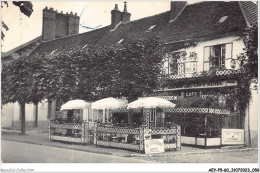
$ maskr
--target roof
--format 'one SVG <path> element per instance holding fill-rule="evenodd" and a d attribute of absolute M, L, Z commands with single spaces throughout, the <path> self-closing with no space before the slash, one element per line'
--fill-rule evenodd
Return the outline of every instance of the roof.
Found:
<path fill-rule="evenodd" d="M 124 43 L 133 38 L 147 39 L 155 36 L 159 36 L 160 40 L 165 43 L 178 42 L 185 40 L 194 40 L 200 38 L 220 37 L 223 33 L 234 34 L 239 30 L 247 26 L 247 23 L 244 16 L 248 16 L 247 20 L 251 21 L 255 20 L 255 16 L 250 11 L 254 10 L 251 5 L 247 6 L 243 3 L 241 4 L 237 1 L 224 2 L 222 1 L 208 1 L 187 5 L 186 7 L 174 22 L 169 23 L 170 12 L 168 11 L 163 13 L 122 24 L 117 27 L 115 31 L 111 31 L 109 30 L 114 29 L 109 26 L 88 32 L 41 43 L 32 53 L 37 53 L 42 54 L 51 52 L 56 49 L 69 49 L 76 46 L 80 46 L 84 47 L 86 44 L 101 45 L 113 45 L 118 43 L 122 39 L 124 39 L 123 43 Z M 229 17 L 223 22 L 218 22 L 224 15 Z M 156 25 L 150 32 L 146 32 L 152 25 Z M 246 7 L 246 10 L 240 10 L 245 7 Z M 257 9 L 256 3 L 255 5 Z"/>
<path fill-rule="evenodd" d="M 16 52 L 17 51 L 18 51 L 26 47 L 36 43 L 40 41 L 41 40 L 41 36 L 39 36 L 32 40 L 23 44 L 12 49 L 10 51 L 4 52 L 1 53 L 1 57 L 2 59 L 7 57 Z"/>
<path fill-rule="evenodd" d="M 248 1 L 240 1 L 239 4 L 240 2 L 240 6 L 242 10 L 244 16 L 248 24 L 253 25 L 251 24 L 256 24 L 258 19 L 258 9 L 256 4 L 252 2 Z"/>

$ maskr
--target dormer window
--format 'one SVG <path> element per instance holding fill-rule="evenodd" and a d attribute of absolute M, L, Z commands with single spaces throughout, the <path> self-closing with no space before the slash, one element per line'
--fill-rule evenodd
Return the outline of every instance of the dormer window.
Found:
<path fill-rule="evenodd" d="M 122 43 L 124 39 L 122 39 L 118 41 L 117 44 L 118 44 Z"/>
<path fill-rule="evenodd" d="M 156 25 L 151 25 L 153 26 L 150 26 L 148 30 L 144 31 L 146 32 L 149 32 L 153 30 L 154 29 Z"/>
<path fill-rule="evenodd" d="M 56 50 L 54 50 L 49 54 L 53 55 L 58 49 L 54 49 Z"/>
<path fill-rule="evenodd" d="M 83 49 L 87 47 L 89 45 L 87 44 L 83 46 Z"/>
<path fill-rule="evenodd" d="M 228 17 L 229 16 L 222 16 L 219 21 L 218 23 L 222 23 L 225 22 Z"/>

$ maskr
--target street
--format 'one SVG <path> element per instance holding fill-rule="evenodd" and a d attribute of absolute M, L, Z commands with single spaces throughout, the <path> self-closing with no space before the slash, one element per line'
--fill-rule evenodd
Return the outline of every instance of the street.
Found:
<path fill-rule="evenodd" d="M 206 153 L 200 154 L 184 155 L 168 156 L 156 157 L 148 157 L 142 158 L 148 161 L 158 162 L 171 163 L 258 163 L 258 154 L 257 150 L 251 150 L 249 151 L 236 151 L 232 152 L 214 153 Z"/>
<path fill-rule="evenodd" d="M 217 153 L 206 153 L 185 155 L 185 154 L 171 156 L 167 156 L 141 157 L 133 157 L 131 158 L 115 156 L 104 154 L 92 153 L 85 151 L 80 151 L 69 149 L 39 145 L 17 142 L 2 140 L 2 161 L 5 163 L 143 163 L 147 162 L 160 163 L 258 163 L 258 154 L 257 150 L 237 151 Z"/>
<path fill-rule="evenodd" d="M 137 159 L 114 156 L 87 152 L 79 151 L 68 149 L 53 147 L 38 145 L 24 143 L 8 141 L 2 140 L 2 162 L 7 163 L 143 163 L 151 161 L 140 160 L 138 157 Z"/>

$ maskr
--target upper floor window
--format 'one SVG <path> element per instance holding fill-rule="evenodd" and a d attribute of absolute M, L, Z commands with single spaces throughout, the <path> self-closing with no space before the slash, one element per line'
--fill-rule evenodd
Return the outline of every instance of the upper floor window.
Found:
<path fill-rule="evenodd" d="M 164 62 L 164 66 L 166 74 L 178 75 L 183 76 L 190 75 L 197 72 L 197 53 L 193 52 L 188 53 L 188 54 L 184 51 L 179 51 L 177 52 L 172 52 L 171 54 L 167 54 L 167 55 Z"/>
<path fill-rule="evenodd" d="M 222 44 L 211 46 L 204 47 L 204 64 L 203 69 L 204 71 L 208 71 L 212 69 L 216 69 L 220 70 L 225 68 L 226 66 L 226 60 L 231 59 L 232 57 L 232 43 L 227 43 L 229 44 Z"/>

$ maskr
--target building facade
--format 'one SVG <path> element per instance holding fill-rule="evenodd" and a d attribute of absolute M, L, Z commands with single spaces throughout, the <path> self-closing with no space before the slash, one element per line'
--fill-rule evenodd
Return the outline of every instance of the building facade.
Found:
<path fill-rule="evenodd" d="M 128 41 L 133 38 L 148 39 L 154 37 L 158 37 L 164 44 L 167 49 L 165 53 L 164 66 L 165 73 L 170 75 L 169 86 L 157 91 L 151 95 L 161 97 L 174 102 L 182 98 L 186 98 L 197 96 L 204 98 L 215 95 L 218 99 L 220 104 L 225 108 L 227 95 L 223 95 L 221 91 L 226 89 L 230 91 L 239 84 L 238 77 L 240 74 L 240 62 L 237 57 L 243 52 L 244 45 L 243 41 L 239 39 L 238 33 L 244 28 L 257 23 L 257 5 L 252 2 L 240 2 L 236 1 L 226 2 L 203 2 L 192 4 L 188 4 L 184 1 L 172 1 L 170 11 L 156 15 L 133 21 L 130 20 L 132 14 L 127 11 L 127 5 L 125 2 L 123 11 L 120 11 L 117 3 L 111 13 L 111 25 L 85 33 L 78 34 L 79 18 L 75 13 L 65 14 L 46 8 L 43 11 L 43 23 L 42 36 L 23 45 L 21 47 L 2 54 L 2 65 L 22 56 L 30 56 L 36 54 L 40 54 L 51 53 L 57 50 L 68 49 L 75 46 L 79 46 L 83 47 L 89 44 L 96 45 L 113 45 Z M 254 97 L 244 118 L 236 110 L 236 103 L 233 104 L 233 115 L 226 118 L 226 128 L 242 128 L 246 130 L 247 135 L 250 122 L 251 137 L 257 138 L 257 112 L 254 105 L 258 102 Z M 56 101 L 45 101 L 38 104 L 38 120 L 42 121 L 41 125 L 47 127 L 48 119 L 58 114 L 61 103 Z M 14 126 L 19 124 L 20 120 L 19 105 L 15 103 L 13 104 L 2 105 L 2 126 Z M 36 114 L 34 106 L 31 103 L 26 106 L 26 118 L 29 125 L 33 126 Z"/>

